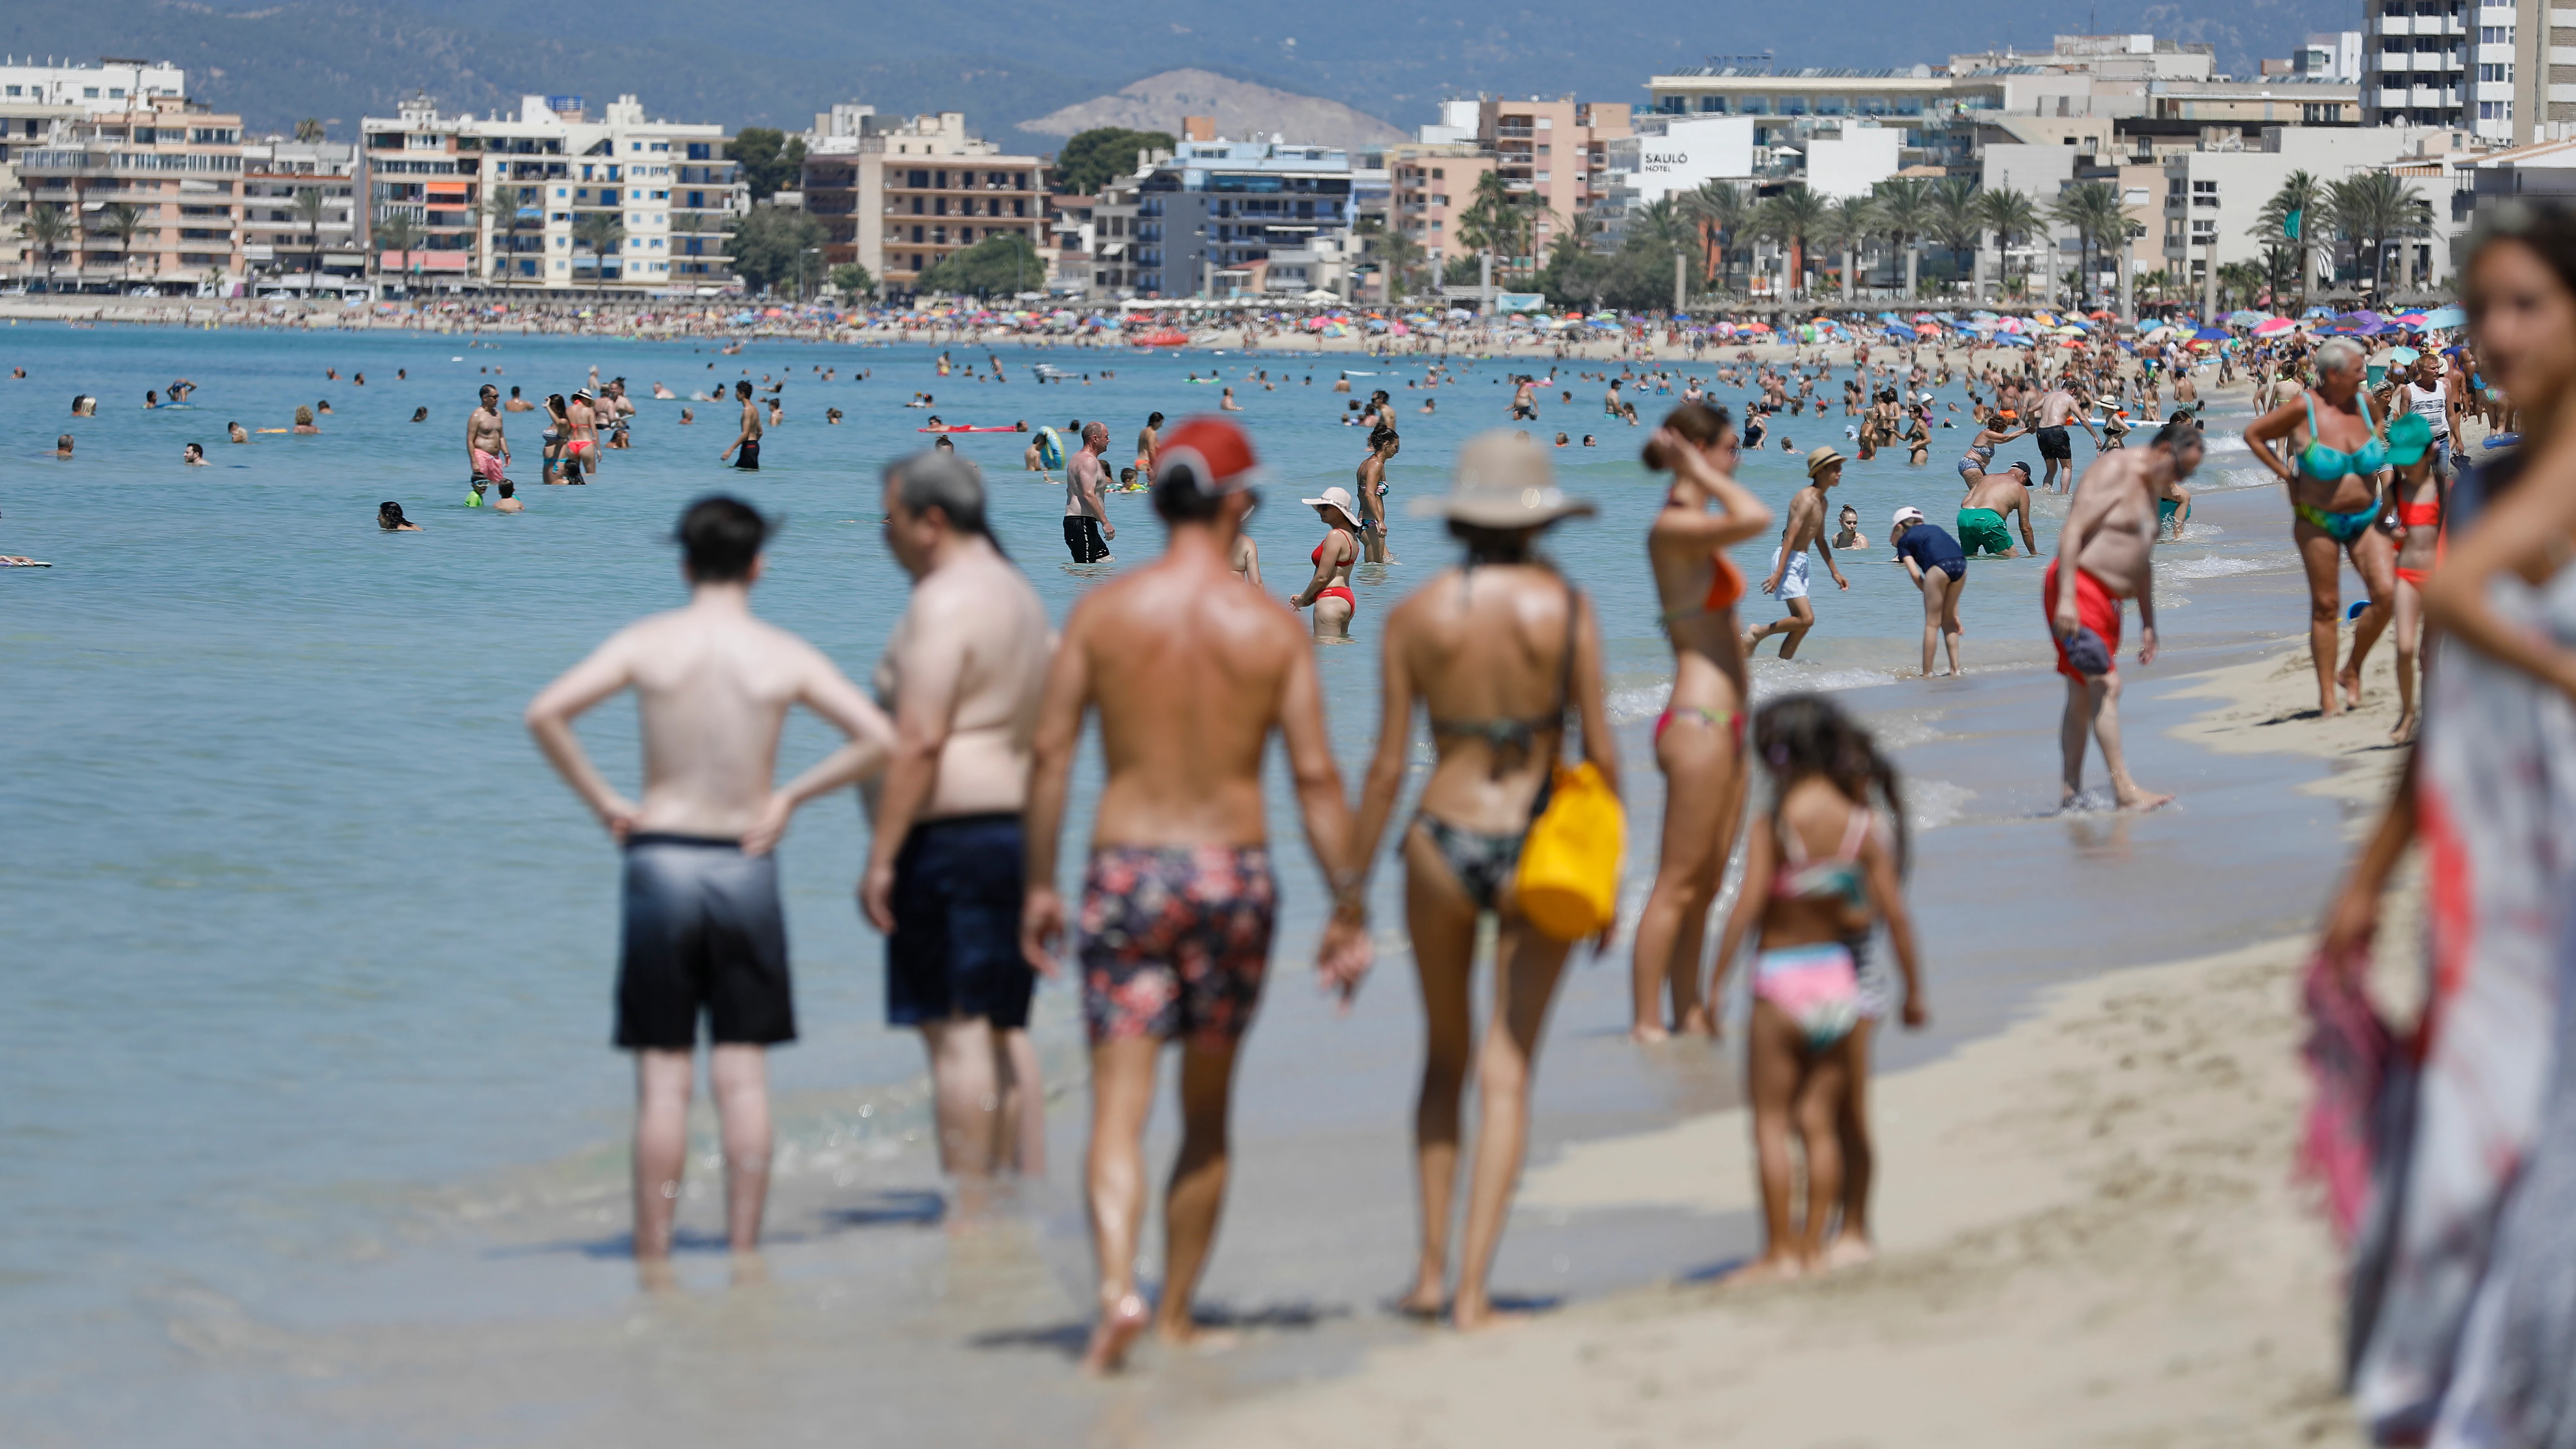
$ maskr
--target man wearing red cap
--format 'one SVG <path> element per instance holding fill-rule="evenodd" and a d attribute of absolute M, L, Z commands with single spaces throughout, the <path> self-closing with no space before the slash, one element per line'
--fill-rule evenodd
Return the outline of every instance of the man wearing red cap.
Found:
<path fill-rule="evenodd" d="M 1342 784 L 1329 750 L 1311 644 L 1293 616 L 1233 573 L 1233 545 L 1252 506 L 1253 451 L 1243 431 L 1228 420 L 1190 419 L 1161 438 L 1151 501 L 1170 531 L 1164 556 L 1089 593 L 1072 611 L 1051 669 L 1035 737 L 1028 810 L 1022 945 L 1033 967 L 1053 976 L 1067 912 L 1056 888 L 1058 843 L 1072 762 L 1086 714 L 1097 708 L 1105 770 L 1080 910 L 1078 960 L 1092 1055 L 1093 1120 L 1085 1183 L 1099 1271 L 1099 1317 L 1084 1361 L 1087 1372 L 1115 1371 L 1149 1320 L 1133 1273 L 1146 1196 L 1142 1143 L 1163 1043 L 1180 1040 L 1182 1141 L 1166 1197 L 1167 1264 L 1154 1329 L 1168 1343 L 1193 1336 L 1192 1297 L 1210 1251 L 1227 1176 L 1227 1127 L 1235 1054 L 1259 1000 L 1276 906 L 1260 772 L 1271 731 L 1282 732 L 1310 846 L 1338 893 L 1319 951 L 1319 973 L 1348 993 L 1368 966 L 1369 948 Z"/>

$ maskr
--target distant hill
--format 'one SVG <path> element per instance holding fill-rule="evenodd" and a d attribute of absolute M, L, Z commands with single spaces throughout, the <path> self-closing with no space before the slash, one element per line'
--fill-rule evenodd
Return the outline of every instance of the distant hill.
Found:
<path fill-rule="evenodd" d="M 1020 123 L 1020 131 L 1055 140 L 1099 126 L 1181 134 L 1183 116 L 1212 117 L 1219 136 L 1241 139 L 1278 134 L 1290 140 L 1350 148 L 1404 139 L 1407 131 L 1341 103 L 1233 79 L 1209 71 L 1185 68 L 1147 77 L 1109 94 Z"/>
<path fill-rule="evenodd" d="M 2245 73 L 2259 56 L 2284 55 L 2307 31 L 2340 29 L 2358 20 L 2350 0 L 2236 0 L 2222 8 L 2133 0 L 2040 0 L 2012 8 L 1905 0 L 1806 0 L 1801 5 L 1728 7 L 1650 0 L 1612 8 L 1495 6 L 1476 0 L 1420 0 L 1401 8 L 1360 0 L 1217 12 L 1187 0 L 972 0 L 931 8 L 878 0 L 768 0 L 749 8 L 694 0 L 624 0 L 612 7 L 530 7 L 518 0 L 85 0 L 0 7 L 0 53 L 164 58 L 189 67 L 201 99 L 242 113 L 254 130 L 285 128 L 306 115 L 340 120 L 339 137 L 418 87 L 452 109 L 511 109 L 522 94 L 638 95 L 652 115 L 799 129 L 834 100 L 872 101 L 885 113 L 956 108 L 993 139 L 1086 102 L 1162 104 L 1169 96 L 1120 92 L 1140 74 L 1150 91 L 1184 70 L 1407 127 L 1431 119 L 1434 100 L 1479 92 L 1639 102 L 1648 76 L 1722 54 L 1775 53 L 1779 64 L 1880 67 L 1939 61 L 1954 51 L 2009 43 L 2044 48 L 2051 33 L 2151 31 L 2214 43 L 2223 67 Z"/>

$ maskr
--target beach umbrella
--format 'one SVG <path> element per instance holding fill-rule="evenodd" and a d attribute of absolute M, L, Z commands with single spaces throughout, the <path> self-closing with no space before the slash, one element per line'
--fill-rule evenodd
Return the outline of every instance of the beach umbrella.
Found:
<path fill-rule="evenodd" d="M 2227 340 L 2228 334 L 2220 328 L 2204 328 L 2197 330 L 2193 335 L 2193 340 L 2199 342 L 2214 342 Z"/>
<path fill-rule="evenodd" d="M 2438 329 L 2456 328 L 2465 325 L 2466 317 L 2464 310 L 2456 305 L 2445 305 L 2423 316 L 2423 323 L 2426 327 Z"/>
<path fill-rule="evenodd" d="M 2031 338 L 2016 332 L 1999 333 L 1994 340 L 1999 345 L 2028 348 L 2034 345 Z"/>
<path fill-rule="evenodd" d="M 2228 324 L 2236 326 L 2255 326 L 2271 319 L 2270 314 L 2246 309 L 2239 309 L 2229 313 L 2225 319 Z"/>
<path fill-rule="evenodd" d="M 1913 336 L 1919 338 L 1937 337 L 1941 331 L 1937 325 L 1927 324 L 1918 325 L 1914 330 Z"/>
<path fill-rule="evenodd" d="M 2273 336 L 2290 330 L 2297 325 L 2292 319 L 2285 317 L 2272 317 L 2254 325 L 2253 331 L 2256 336 Z"/>

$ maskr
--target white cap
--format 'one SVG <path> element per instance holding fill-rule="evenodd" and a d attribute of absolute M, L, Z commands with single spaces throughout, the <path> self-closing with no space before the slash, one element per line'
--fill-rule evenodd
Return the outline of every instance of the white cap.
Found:
<path fill-rule="evenodd" d="M 1905 506 L 1896 510 L 1892 520 L 1892 524 L 1904 524 L 1909 522 L 1920 523 L 1925 521 L 1925 516 L 1917 507 Z"/>

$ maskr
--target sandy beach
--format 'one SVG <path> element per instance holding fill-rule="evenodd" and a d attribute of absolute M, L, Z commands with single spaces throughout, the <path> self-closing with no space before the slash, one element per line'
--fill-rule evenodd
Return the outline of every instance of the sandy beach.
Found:
<path fill-rule="evenodd" d="M 2337 1393 L 2339 1265 L 2325 1226 L 2289 1169 L 2305 1087 L 2297 1056 L 2296 982 L 2307 942 L 2294 936 L 2188 961 L 2115 971 L 2046 991 L 2027 1019 L 1926 1066 L 1882 1078 L 1876 1096 L 1881 1153 L 1879 1261 L 1820 1280 L 1742 1290 L 1702 1280 L 1618 1295 L 1475 1338 L 1438 1337 L 1377 1353 L 1352 1378 L 1255 1399 L 1193 1423 L 1179 1442 L 1224 1446 L 1681 1444 L 1933 1445 L 2267 1445 L 2351 1441 L 2357 1432 Z M 1732 1215 L 1754 1209 L 1748 1121 L 1741 1109 L 1702 1114 L 1650 1132 L 1578 1144 L 1528 1173 L 1519 1212 L 1555 1220 L 1640 1204 Z M 2372 661 L 2369 705 L 2334 722 L 2316 721 L 2307 650 L 2294 646 L 2195 682 L 2216 707 L 2176 734 L 2222 752 L 2289 751 L 2333 762 L 2322 791 L 2351 802 L 2357 829 L 2400 754 L 2382 746 L 2395 714 L 2389 650 Z M 2393 904 L 2378 968 L 2384 991 L 2405 999 L 2415 938 L 2412 895 Z"/>

